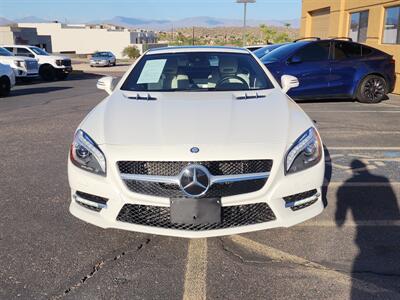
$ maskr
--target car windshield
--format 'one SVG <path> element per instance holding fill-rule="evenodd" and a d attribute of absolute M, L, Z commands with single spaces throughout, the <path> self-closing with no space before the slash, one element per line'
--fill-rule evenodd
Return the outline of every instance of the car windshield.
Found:
<path fill-rule="evenodd" d="M 250 54 L 211 52 L 188 52 L 186 53 L 148 54 L 141 59 L 129 75 L 121 88 L 122 90 L 135 91 L 161 91 L 165 92 L 182 91 L 216 91 L 257 90 L 273 88 L 274 87 L 262 68 Z"/>
<path fill-rule="evenodd" d="M 30 48 L 35 54 L 39 55 L 43 55 L 47 56 L 49 55 L 45 50 L 38 47 L 30 47 Z"/>
<path fill-rule="evenodd" d="M 272 62 L 279 61 L 286 58 L 296 51 L 296 50 L 300 48 L 306 44 L 308 44 L 308 42 L 297 42 L 295 43 L 290 43 L 277 48 L 277 49 L 268 53 L 261 58 L 262 63 L 263 62 Z"/>
<path fill-rule="evenodd" d="M 4 48 L 0 47 L 0 56 L 13 56 L 13 54 L 11 52 Z"/>
<path fill-rule="evenodd" d="M 110 53 L 106 52 L 97 52 L 93 54 L 93 57 L 106 57 L 110 56 Z"/>

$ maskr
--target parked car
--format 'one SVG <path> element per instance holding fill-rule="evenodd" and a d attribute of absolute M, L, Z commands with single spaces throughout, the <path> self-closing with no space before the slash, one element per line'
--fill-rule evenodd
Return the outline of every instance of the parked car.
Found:
<path fill-rule="evenodd" d="M 101 51 L 103 52 L 97 52 L 93 54 L 90 60 L 90 65 L 91 67 L 98 66 L 115 66 L 116 64 L 116 59 L 115 55 L 111 52 L 105 51 Z"/>
<path fill-rule="evenodd" d="M 12 87 L 15 85 L 15 75 L 13 69 L 8 65 L 0 63 L 0 97 L 8 96 Z"/>
<path fill-rule="evenodd" d="M 0 63 L 8 65 L 13 69 L 16 79 L 28 80 L 34 78 L 38 77 L 38 63 L 36 59 L 25 57 L 18 56 L 14 56 L 13 53 L 2 47 L 0 47 Z"/>
<path fill-rule="evenodd" d="M 259 49 L 258 49 L 252 52 L 257 56 L 257 57 L 261 59 L 263 57 L 267 54 L 276 49 L 288 43 L 277 43 L 279 44 L 274 44 L 268 45 Z"/>
<path fill-rule="evenodd" d="M 391 55 L 369 46 L 342 39 L 328 39 L 324 40 L 317 39 L 313 40 L 301 40 L 282 46 L 263 57 L 262 61 L 278 80 L 283 74 L 289 74 L 297 77 L 300 83 L 299 88 L 291 90 L 290 96 L 296 99 L 341 98 L 352 98 L 364 103 L 377 103 L 384 99 L 388 93 L 393 91 L 395 84 L 395 63 Z"/>
<path fill-rule="evenodd" d="M 94 109 L 77 128 L 70 150 L 68 165 L 68 175 L 71 192 L 70 212 L 78 218 L 104 228 L 112 228 L 183 237 L 206 237 L 240 233 L 276 227 L 288 227 L 318 215 L 324 208 L 321 195 L 325 163 L 321 140 L 315 125 L 299 106 L 286 95 L 287 90 L 298 85 L 297 79 L 291 76 L 282 76 L 282 88 L 259 61 L 247 49 L 218 47 L 172 47 L 148 50 L 117 84 L 113 77 L 105 77 L 99 80 L 97 86 L 110 94 Z"/>
<path fill-rule="evenodd" d="M 71 59 L 67 57 L 63 56 L 58 56 L 47 53 L 44 49 L 35 46 L 23 45 L 6 45 L 4 47 L 15 55 L 29 57 L 37 59 L 39 64 L 39 73 L 42 78 L 47 81 L 52 81 L 56 79 L 61 80 L 66 79 L 68 75 L 72 72 L 72 68 Z"/>

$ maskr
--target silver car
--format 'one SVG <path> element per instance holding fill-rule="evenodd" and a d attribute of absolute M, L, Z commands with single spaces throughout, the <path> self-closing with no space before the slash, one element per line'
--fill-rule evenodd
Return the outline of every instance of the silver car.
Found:
<path fill-rule="evenodd" d="M 91 67 L 100 66 L 115 66 L 116 64 L 116 59 L 115 55 L 111 52 L 107 51 L 103 51 L 101 52 L 97 52 L 93 54 L 90 60 L 90 65 Z"/>

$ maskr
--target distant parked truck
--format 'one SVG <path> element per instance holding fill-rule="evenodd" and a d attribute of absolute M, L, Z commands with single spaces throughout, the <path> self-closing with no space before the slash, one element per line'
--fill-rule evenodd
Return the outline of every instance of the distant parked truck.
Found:
<path fill-rule="evenodd" d="M 9 65 L 12 69 L 16 78 L 16 79 L 20 79 L 25 80 L 38 77 L 38 73 L 39 69 L 37 60 L 33 58 L 18 56 L 16 56 L 12 53 L 6 49 L 0 46 L 0 63 L 7 65 Z"/>
<path fill-rule="evenodd" d="M 102 52 L 97 52 L 93 54 L 90 60 L 90 65 L 91 67 L 100 66 L 115 66 L 116 64 L 116 59 L 115 55 L 111 52 L 107 51 L 100 51 Z"/>
<path fill-rule="evenodd" d="M 0 97 L 8 96 L 12 87 L 15 85 L 15 75 L 13 69 L 8 65 L 0 63 Z"/>
<path fill-rule="evenodd" d="M 73 72 L 72 71 L 71 59 L 67 57 L 61 56 L 57 56 L 49 54 L 45 50 L 38 47 L 26 45 L 6 45 L 4 47 L 15 55 L 29 57 L 37 59 L 39 64 L 39 73 L 42 78 L 47 81 L 52 81 L 56 79 L 61 80 L 66 79 L 69 73 Z"/>

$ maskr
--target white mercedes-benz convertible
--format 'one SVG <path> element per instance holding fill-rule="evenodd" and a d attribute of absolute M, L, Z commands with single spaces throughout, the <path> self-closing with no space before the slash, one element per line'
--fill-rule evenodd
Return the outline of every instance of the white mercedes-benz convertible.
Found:
<path fill-rule="evenodd" d="M 227 235 L 278 227 L 287 227 L 300 223 L 321 213 L 324 207 L 321 196 L 324 173 L 324 155 L 321 139 L 313 123 L 300 107 L 286 95 L 287 90 L 298 86 L 297 78 L 283 75 L 280 86 L 262 63 L 246 49 L 219 47 L 171 47 L 151 50 L 142 55 L 117 84 L 112 76 L 99 79 L 97 86 L 110 94 L 93 109 L 78 127 L 70 149 L 68 168 L 71 197 L 70 212 L 82 220 L 104 228 L 116 228 L 134 231 L 191 238 Z"/>

